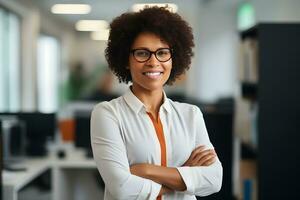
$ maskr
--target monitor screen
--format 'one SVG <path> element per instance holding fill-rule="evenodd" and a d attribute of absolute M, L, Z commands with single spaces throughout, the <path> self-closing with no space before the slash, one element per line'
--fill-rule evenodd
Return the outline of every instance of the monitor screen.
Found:
<path fill-rule="evenodd" d="M 27 155 L 35 156 L 35 155 L 39 156 L 47 154 L 46 153 L 46 142 L 49 141 L 54 141 L 57 124 L 56 118 L 56 114 L 54 113 L 49 113 L 29 112 L 19 112 L 15 113 L 0 113 L 0 117 L 7 116 L 16 116 L 17 119 L 23 122 L 24 122 L 25 126 L 26 136 L 26 151 Z"/>
<path fill-rule="evenodd" d="M 75 146 L 78 147 L 84 148 L 87 152 L 89 155 L 92 152 L 90 138 L 90 112 L 84 112 L 80 111 L 82 112 L 75 112 L 74 118 L 75 120 Z"/>
<path fill-rule="evenodd" d="M 32 137 L 40 135 L 44 135 L 46 140 L 50 140 L 53 141 L 55 137 L 56 127 L 57 127 L 56 114 L 54 113 L 48 113 L 30 112 L 32 113 L 26 112 L 28 113 L 22 112 L 24 113 L 19 113 L 18 115 L 21 120 L 25 121 L 28 136 L 32 136 Z"/>
<path fill-rule="evenodd" d="M 33 136 L 44 135 L 46 140 L 51 140 L 53 141 L 55 137 L 56 127 L 57 127 L 56 114 L 54 113 L 50 113 L 30 112 L 17 112 L 15 113 L 0 113 L 0 116 L 15 116 L 20 120 L 24 121 L 26 125 L 26 131 L 28 136 Z"/>

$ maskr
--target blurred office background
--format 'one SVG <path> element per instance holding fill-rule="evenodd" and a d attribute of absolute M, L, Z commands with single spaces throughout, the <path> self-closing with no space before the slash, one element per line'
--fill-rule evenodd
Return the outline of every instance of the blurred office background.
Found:
<path fill-rule="evenodd" d="M 127 11 L 133 11 L 141 3 L 169 3 L 175 11 L 188 21 L 193 29 L 195 40 L 194 56 L 190 70 L 172 86 L 166 86 L 167 95 L 174 100 L 196 104 L 202 109 L 210 137 L 222 162 L 224 170 L 223 186 L 220 193 L 203 199 L 257 199 L 261 200 L 278 199 L 300 199 L 296 188 L 299 175 L 299 150 L 297 146 L 300 114 L 299 101 L 300 94 L 299 89 L 300 1 L 296 0 L 194 0 L 183 1 L 111 0 L 0 0 L 0 122 L 1 144 L 2 198 L 7 199 L 102 199 L 104 185 L 91 158 L 89 139 L 89 117 L 91 109 L 96 103 L 122 95 L 128 86 L 124 84 L 119 84 L 117 79 L 110 73 L 104 55 L 109 25 L 113 18 Z M 55 4 L 86 4 L 81 13 L 59 13 Z M 89 30 L 81 20 L 101 20 Z"/>

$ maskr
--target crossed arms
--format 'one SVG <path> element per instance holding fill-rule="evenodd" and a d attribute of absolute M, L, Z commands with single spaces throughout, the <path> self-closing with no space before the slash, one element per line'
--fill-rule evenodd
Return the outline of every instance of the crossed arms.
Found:
<path fill-rule="evenodd" d="M 169 167 L 164 167 L 152 164 L 137 164 L 130 166 L 131 173 L 137 176 L 151 180 L 162 185 L 159 195 L 176 191 L 185 191 L 187 188 L 184 181 L 181 176 L 177 168 Z M 216 153 L 214 149 L 205 149 L 205 146 L 199 146 L 193 151 L 187 161 L 182 165 L 190 167 L 199 166 L 208 166 L 212 164 L 216 161 Z"/>

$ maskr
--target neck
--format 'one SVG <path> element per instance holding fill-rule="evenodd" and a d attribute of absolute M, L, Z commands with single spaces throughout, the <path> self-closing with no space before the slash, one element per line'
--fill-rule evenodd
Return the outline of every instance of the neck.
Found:
<path fill-rule="evenodd" d="M 147 112 L 151 113 L 153 116 L 154 117 L 156 118 L 158 114 L 160 106 L 163 104 L 163 89 L 151 91 L 145 91 L 141 92 L 134 87 L 132 85 L 131 89 L 135 96 L 145 105 Z"/>

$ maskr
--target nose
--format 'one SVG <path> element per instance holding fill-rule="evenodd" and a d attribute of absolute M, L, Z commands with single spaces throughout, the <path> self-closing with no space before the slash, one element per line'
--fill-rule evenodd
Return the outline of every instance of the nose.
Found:
<path fill-rule="evenodd" d="M 147 61 L 147 65 L 154 67 L 158 66 L 160 63 L 155 56 L 155 55 L 156 54 L 152 53 L 149 60 Z"/>

